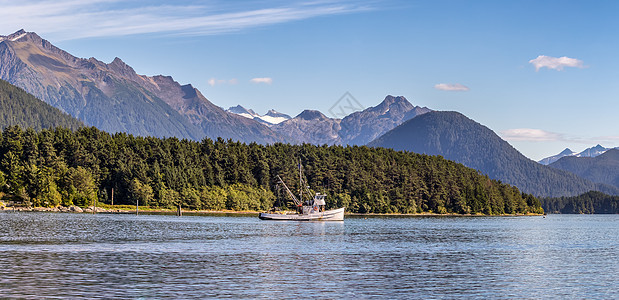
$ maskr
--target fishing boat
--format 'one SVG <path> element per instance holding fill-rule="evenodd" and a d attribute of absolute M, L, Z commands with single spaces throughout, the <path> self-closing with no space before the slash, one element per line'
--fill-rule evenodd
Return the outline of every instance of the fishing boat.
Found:
<path fill-rule="evenodd" d="M 345 208 L 340 208 L 326 211 L 325 194 L 317 193 L 303 202 L 303 188 L 300 188 L 299 199 L 294 195 L 279 175 L 277 175 L 278 185 L 283 186 L 283 189 L 295 205 L 296 211 L 281 210 L 281 208 L 277 206 L 267 212 L 260 213 L 258 217 L 262 220 L 279 220 L 302 221 L 343 221 Z M 300 187 L 304 187 L 304 186 L 301 174 L 301 166 L 299 166 L 299 173 Z M 309 191 L 309 187 L 305 186 L 305 194 L 312 195 Z"/>

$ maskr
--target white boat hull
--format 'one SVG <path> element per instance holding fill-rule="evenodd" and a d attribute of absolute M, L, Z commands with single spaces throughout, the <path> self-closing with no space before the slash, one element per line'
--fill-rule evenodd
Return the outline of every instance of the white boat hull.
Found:
<path fill-rule="evenodd" d="M 338 208 L 340 209 L 329 210 L 322 212 L 315 212 L 307 214 L 302 214 L 292 213 L 288 214 L 266 213 L 260 213 L 259 218 L 263 220 L 281 220 L 304 221 L 344 221 L 344 212 L 345 208 Z"/>

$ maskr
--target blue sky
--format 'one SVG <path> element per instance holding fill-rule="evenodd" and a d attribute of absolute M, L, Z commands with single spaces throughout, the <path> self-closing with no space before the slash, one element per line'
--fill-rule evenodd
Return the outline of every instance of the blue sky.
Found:
<path fill-rule="evenodd" d="M 263 114 L 270 108 L 295 116 L 304 109 L 318 109 L 325 113 L 344 93 L 349 92 L 364 106 L 375 106 L 387 95 L 402 95 L 414 104 L 438 110 L 456 110 L 492 129 L 528 157 L 537 160 L 557 153 L 567 147 L 579 151 L 599 143 L 607 147 L 619 146 L 618 102 L 619 88 L 619 1 L 306 1 L 134 1 L 100 0 L 10 1 L 0 0 L 0 34 L 9 34 L 21 28 L 36 32 L 56 45 L 79 57 L 93 57 L 109 63 L 117 56 L 133 67 L 141 75 L 171 75 L 182 84 L 191 83 L 215 104 L 225 108 L 239 104 Z"/>

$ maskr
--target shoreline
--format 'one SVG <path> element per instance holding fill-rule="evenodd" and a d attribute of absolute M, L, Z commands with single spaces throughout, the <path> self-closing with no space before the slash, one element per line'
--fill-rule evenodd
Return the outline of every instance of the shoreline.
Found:
<path fill-rule="evenodd" d="M 5 211 L 36 212 L 80 213 L 128 214 L 136 214 L 135 208 L 120 207 L 122 208 L 92 207 L 81 208 L 74 205 L 70 207 L 55 207 L 51 208 L 43 207 L 0 207 L 0 212 Z M 462 214 L 450 213 L 444 214 L 428 213 L 345 213 L 346 216 L 359 217 L 504 217 L 527 216 L 542 216 L 545 214 L 536 214 L 532 213 L 524 214 L 507 214 L 495 215 L 473 214 Z M 258 215 L 261 211 L 244 211 L 222 210 L 181 210 L 181 215 L 184 214 L 192 216 L 199 215 Z M 147 208 L 143 209 L 138 209 L 138 213 L 151 214 L 178 215 L 178 210 L 168 209 L 156 209 Z"/>

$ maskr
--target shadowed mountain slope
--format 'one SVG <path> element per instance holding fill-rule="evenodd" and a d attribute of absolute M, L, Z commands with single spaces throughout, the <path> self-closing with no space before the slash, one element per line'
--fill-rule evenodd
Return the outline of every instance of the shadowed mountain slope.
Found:
<path fill-rule="evenodd" d="M 18 87 L 14 86 L 3 80 L 0 80 L 0 129 L 5 127 L 17 125 L 26 128 L 32 128 L 36 130 L 57 127 L 65 127 L 74 130 L 84 126 L 82 122 L 36 98 Z"/>
<path fill-rule="evenodd" d="M 612 186 L 597 184 L 568 172 L 541 165 L 527 158 L 488 128 L 476 122 L 457 112 L 433 111 L 412 119 L 395 128 L 369 144 L 368 146 L 390 148 L 397 150 L 403 150 L 432 155 L 439 155 L 478 170 L 492 178 L 514 185 L 526 193 L 531 193 L 537 196 L 569 196 L 578 195 L 591 190 L 598 190 L 613 194 L 619 194 L 619 189 Z"/>

